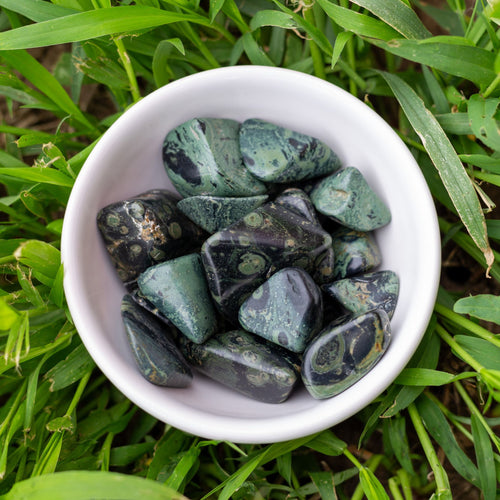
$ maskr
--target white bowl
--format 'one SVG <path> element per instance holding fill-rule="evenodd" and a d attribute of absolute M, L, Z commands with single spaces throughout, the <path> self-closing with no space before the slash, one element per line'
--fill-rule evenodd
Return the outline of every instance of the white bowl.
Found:
<path fill-rule="evenodd" d="M 65 268 L 64 286 L 71 314 L 84 344 L 100 369 L 123 394 L 151 415 L 184 431 L 207 438 L 246 443 L 269 443 L 301 437 L 333 426 L 359 411 L 386 389 L 404 367 L 418 346 L 429 320 L 436 296 L 440 269 L 440 241 L 434 204 L 422 174 L 412 155 L 390 126 L 366 105 L 338 87 L 311 76 L 290 70 L 253 66 L 239 66 L 206 71 L 173 82 L 147 96 L 122 115 L 102 137 L 84 165 L 72 191 L 63 226 L 62 255 Z M 352 387 L 333 398 L 320 401 L 313 399 L 302 386 L 283 404 L 266 404 L 245 397 L 198 374 L 188 389 L 162 388 L 151 384 L 140 375 L 127 342 L 120 314 L 120 303 L 125 290 L 115 273 L 96 227 L 96 213 L 105 205 L 133 196 L 152 188 L 172 188 L 162 163 L 162 141 L 169 130 L 193 117 L 220 117 L 240 120 L 256 117 L 320 138 L 337 152 L 344 166 L 356 166 L 392 211 L 392 222 L 375 233 L 384 260 L 379 268 L 394 270 L 400 278 L 400 295 L 392 323 L 392 341 L 386 353 L 372 370 Z"/>

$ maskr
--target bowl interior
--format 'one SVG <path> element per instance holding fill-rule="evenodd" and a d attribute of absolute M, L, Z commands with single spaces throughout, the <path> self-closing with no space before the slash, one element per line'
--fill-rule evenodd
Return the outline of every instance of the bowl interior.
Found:
<path fill-rule="evenodd" d="M 362 409 L 388 386 L 408 361 L 420 342 L 432 310 L 438 283 L 440 259 L 439 235 L 433 202 L 420 170 L 407 148 L 387 124 L 367 106 L 339 88 L 311 76 L 283 69 L 246 66 L 207 71 L 174 82 L 156 91 L 128 110 L 104 135 L 84 165 L 72 192 L 63 227 L 62 252 L 65 269 L 65 289 L 69 307 L 82 340 L 104 374 L 132 401 L 154 416 L 188 432 L 208 438 L 257 443 L 274 442 L 303 436 L 332 426 Z M 183 390 L 157 387 L 144 380 L 137 370 L 127 342 L 120 315 L 120 302 L 125 291 L 110 263 L 96 226 L 96 214 L 103 206 L 153 188 L 173 189 L 162 164 L 161 149 L 166 132 L 193 117 L 219 117 L 240 120 L 256 117 L 317 137 L 332 147 L 340 157 L 344 166 L 356 166 L 392 211 L 392 223 L 374 233 L 384 259 L 379 269 L 391 269 L 400 276 L 400 295 L 392 323 L 392 340 L 388 350 L 377 365 L 358 383 L 334 398 L 317 402 L 301 387 L 285 403 L 274 405 L 253 401 L 196 373 L 192 386 Z"/>

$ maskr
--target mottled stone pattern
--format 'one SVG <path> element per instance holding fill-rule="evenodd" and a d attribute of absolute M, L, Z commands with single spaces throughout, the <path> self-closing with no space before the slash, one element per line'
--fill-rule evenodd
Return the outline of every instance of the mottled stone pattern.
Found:
<path fill-rule="evenodd" d="M 340 161 L 336 154 L 325 144 L 316 138 L 258 119 L 248 119 L 241 125 L 240 134 L 240 147 L 244 162 L 249 171 L 256 177 L 265 182 L 282 183 L 317 177 L 333 172 L 340 167 Z"/>
<path fill-rule="evenodd" d="M 163 160 L 167 174 L 179 193 L 184 197 L 198 195 L 227 196 L 231 197 L 260 195 L 266 193 L 266 186 L 250 174 L 243 164 L 239 149 L 239 134 L 240 124 L 234 120 L 213 118 L 197 118 L 181 124 L 166 135 L 163 147 Z"/>
<path fill-rule="evenodd" d="M 306 388 L 315 399 L 324 399 L 337 395 L 351 386 L 366 374 L 380 359 L 387 348 L 390 341 L 390 321 L 384 310 L 375 310 L 356 316 L 344 316 L 338 319 L 325 328 L 314 340 L 304 352 L 302 366 L 302 379 Z"/>
<path fill-rule="evenodd" d="M 374 309 L 382 309 L 387 313 L 389 318 L 392 318 L 396 306 L 399 293 L 399 278 L 395 272 L 388 270 L 384 270 L 343 279 L 323 286 L 322 288 L 345 308 L 355 314 L 359 314 Z"/>
<path fill-rule="evenodd" d="M 263 195 L 248 197 L 220 197 L 204 195 L 185 198 L 179 201 L 177 207 L 183 213 L 191 220 L 206 231 L 211 234 L 224 228 L 239 220 L 245 215 L 261 205 L 267 201 L 268 195 Z"/>
<path fill-rule="evenodd" d="M 210 237 L 203 245 L 201 255 L 206 272 L 210 290 L 216 303 L 223 314 L 237 321 L 238 310 L 244 300 L 259 286 L 275 272 L 286 267 L 300 267 L 309 272 L 313 271 L 316 264 L 322 261 L 325 254 L 331 251 L 331 236 L 319 226 L 283 207 L 272 202 L 261 206 L 234 224 Z"/>
<path fill-rule="evenodd" d="M 335 261 L 333 274 L 334 280 L 338 280 L 371 270 L 380 264 L 381 260 L 381 254 L 378 246 L 372 234 L 357 231 L 346 228 L 340 228 L 332 234 L 332 244 L 335 256 Z"/>
<path fill-rule="evenodd" d="M 392 218 L 389 209 L 368 184 L 360 171 L 353 167 L 347 167 L 323 179 L 314 189 L 311 194 L 311 200 L 318 211 L 333 218 L 344 226 L 361 231 L 370 231 L 388 224 Z"/>
<path fill-rule="evenodd" d="M 121 314 L 128 340 L 140 372 L 144 378 L 156 385 L 181 388 L 190 385 L 192 378 L 192 371 L 174 342 L 175 327 L 169 327 L 138 305 L 129 295 L 125 295 L 122 300 L 121 307 Z"/>
<path fill-rule="evenodd" d="M 298 361 L 292 354 L 273 344 L 263 341 L 252 335 L 242 330 L 234 330 L 216 335 L 203 344 L 199 345 L 186 341 L 181 342 L 181 349 L 190 363 L 205 375 L 251 398 L 267 403 L 281 403 L 288 398 L 299 377 Z"/>
<path fill-rule="evenodd" d="M 275 199 L 275 203 L 281 205 L 290 210 L 295 212 L 314 223 L 319 224 L 319 221 L 314 207 L 308 195 L 302 190 L 298 188 L 287 188 Z"/>
<path fill-rule="evenodd" d="M 323 308 L 321 291 L 310 276 L 302 268 L 286 268 L 277 272 L 258 288 L 252 294 L 242 305 L 239 311 L 239 320 L 243 328 L 283 347 L 297 353 L 302 353 L 308 342 L 321 329 L 323 317 Z"/>
<path fill-rule="evenodd" d="M 162 321 L 168 324 L 173 326 L 170 320 L 153 304 L 145 297 L 137 287 L 129 293 L 130 298 L 136 302 L 140 307 L 146 310 L 155 316 Z M 176 328 L 174 332 L 177 332 Z"/>
<path fill-rule="evenodd" d="M 108 252 L 120 278 L 125 284 L 130 284 L 147 268 L 168 259 L 176 257 L 191 251 L 201 244 L 206 237 L 204 232 L 177 209 L 178 198 L 164 190 L 152 190 L 134 197 L 108 205 L 100 210 L 97 216 L 97 224 L 106 246 Z"/>
<path fill-rule="evenodd" d="M 208 290 L 199 254 L 190 254 L 153 266 L 140 275 L 138 282 L 139 288 L 145 298 L 155 305 L 185 336 L 194 342 L 201 343 L 207 340 L 217 330 L 217 317 Z"/>

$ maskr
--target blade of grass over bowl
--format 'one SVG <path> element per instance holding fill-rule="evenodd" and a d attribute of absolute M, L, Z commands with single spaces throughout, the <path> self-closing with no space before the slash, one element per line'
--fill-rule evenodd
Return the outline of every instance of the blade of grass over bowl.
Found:
<path fill-rule="evenodd" d="M 0 50 L 9 50 L 33 48 L 87 40 L 103 36 L 151 28 L 178 22 L 187 21 L 216 29 L 217 25 L 211 24 L 207 18 L 197 15 L 172 12 L 151 7 L 135 6 L 125 6 L 118 8 L 106 8 L 78 13 L 34 24 L 28 25 L 9 31 L 0 33 Z"/>
<path fill-rule="evenodd" d="M 483 254 L 489 270 L 494 261 L 494 256 L 489 243 L 484 215 L 474 187 L 450 141 L 436 119 L 426 107 L 423 101 L 406 82 L 397 76 L 384 72 L 380 72 L 392 90 L 403 110 L 437 169 L 449 195 L 462 221 L 476 244 Z"/>

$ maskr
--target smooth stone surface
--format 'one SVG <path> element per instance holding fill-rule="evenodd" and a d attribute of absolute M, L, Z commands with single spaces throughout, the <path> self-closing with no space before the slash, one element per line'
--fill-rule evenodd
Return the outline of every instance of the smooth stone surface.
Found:
<path fill-rule="evenodd" d="M 346 228 L 340 228 L 332 234 L 332 244 L 335 256 L 335 261 L 333 273 L 334 280 L 338 280 L 371 270 L 380 264 L 381 260 L 381 255 L 380 250 L 375 240 L 371 234 L 353 230 Z"/>
<path fill-rule="evenodd" d="M 191 254 L 170 260 L 147 269 L 138 279 L 139 288 L 145 298 L 155 305 L 181 332 L 193 342 L 202 343 L 215 333 L 217 326 L 216 313 L 212 304 L 199 254 Z"/>
<path fill-rule="evenodd" d="M 182 199 L 178 203 L 177 208 L 191 220 L 206 231 L 211 234 L 224 228 L 242 218 L 242 217 L 267 201 L 268 195 L 262 195 L 250 197 L 219 197 L 204 195 L 206 196 L 194 196 Z"/>
<path fill-rule="evenodd" d="M 302 190 L 298 188 L 287 188 L 275 199 L 275 203 L 284 206 L 284 207 L 297 213 L 312 222 L 319 224 L 319 221 L 314 207 L 308 195 Z"/>
<path fill-rule="evenodd" d="M 177 209 L 178 198 L 166 190 L 151 190 L 137 196 L 108 205 L 100 210 L 97 216 L 97 224 L 113 264 L 121 280 L 126 284 L 130 284 L 146 269 L 151 266 L 194 250 L 205 239 L 206 234 Z"/>
<path fill-rule="evenodd" d="M 266 193 L 266 186 L 250 174 L 243 164 L 239 147 L 239 131 L 240 125 L 236 120 L 213 118 L 197 118 L 188 121 L 178 126 L 166 135 L 163 146 L 163 161 L 168 176 L 180 194 L 184 197 L 199 195 L 207 195 L 228 197 L 257 195 Z"/>
<path fill-rule="evenodd" d="M 396 307 L 399 290 L 399 277 L 392 271 L 386 270 L 372 273 L 368 273 L 350 278 L 346 278 L 329 284 L 323 285 L 322 288 L 345 308 L 355 314 L 360 314 L 373 309 L 382 309 L 387 313 L 389 318 L 392 318 Z"/>
<path fill-rule="evenodd" d="M 121 307 L 121 314 L 127 336 L 137 365 L 144 378 L 156 385 L 171 387 L 186 387 L 192 382 L 192 371 L 172 339 L 176 335 L 174 326 L 169 327 L 136 303 L 130 295 L 125 295 L 122 300 Z"/>
<path fill-rule="evenodd" d="M 340 166 L 340 161 L 336 154 L 325 144 L 316 138 L 258 119 L 248 119 L 241 125 L 239 137 L 241 152 L 245 166 L 253 175 L 264 182 L 283 183 L 317 177 L 336 171 Z"/>
<path fill-rule="evenodd" d="M 277 272 L 258 288 L 252 294 L 242 305 L 239 311 L 239 321 L 243 328 L 287 349 L 297 353 L 303 352 L 307 344 L 316 333 L 321 329 L 323 317 L 323 307 L 321 291 L 311 277 L 302 268 L 286 268 Z"/>
<path fill-rule="evenodd" d="M 370 231 L 388 224 L 392 218 L 389 209 L 368 184 L 360 171 L 353 167 L 347 167 L 327 177 L 318 183 L 311 193 L 311 200 L 318 211 L 333 218 L 344 226 L 361 231 Z"/>
<path fill-rule="evenodd" d="M 194 367 L 207 376 L 251 398 L 268 403 L 281 403 L 288 398 L 298 379 L 299 375 L 298 359 L 290 353 L 276 345 L 264 341 L 242 330 L 234 330 L 224 333 L 218 334 L 203 344 L 199 345 L 186 341 L 181 341 L 181 348 L 187 359 Z"/>
<path fill-rule="evenodd" d="M 331 250 L 331 236 L 320 227 L 290 210 L 271 202 L 260 207 L 229 227 L 211 236 L 203 245 L 201 255 L 212 297 L 222 313 L 236 322 L 239 308 L 245 299 L 259 286 L 275 272 L 286 267 L 300 267 L 312 274 L 317 267 Z"/>
<path fill-rule="evenodd" d="M 356 316 L 344 316 L 339 318 L 325 328 L 313 341 L 304 352 L 302 366 L 302 379 L 307 390 L 315 399 L 323 399 L 332 397 L 342 392 L 366 375 L 374 365 L 378 362 L 389 345 L 390 339 L 390 321 L 384 310 L 375 310 Z"/>
<path fill-rule="evenodd" d="M 129 292 L 130 297 L 142 308 L 146 310 L 155 316 L 162 321 L 168 324 L 173 326 L 170 320 L 153 304 L 145 297 L 138 288 L 137 288 Z"/>

